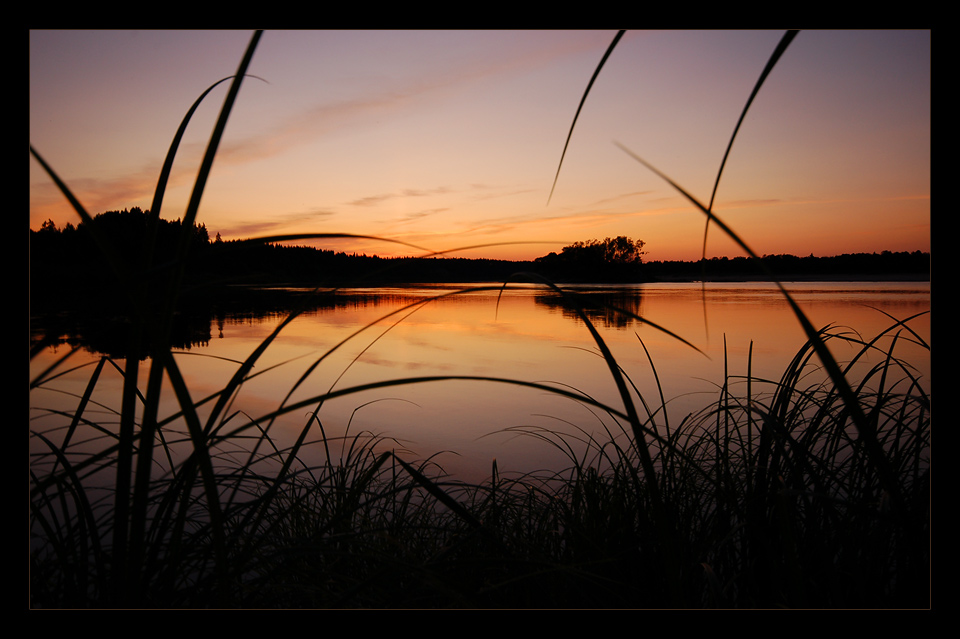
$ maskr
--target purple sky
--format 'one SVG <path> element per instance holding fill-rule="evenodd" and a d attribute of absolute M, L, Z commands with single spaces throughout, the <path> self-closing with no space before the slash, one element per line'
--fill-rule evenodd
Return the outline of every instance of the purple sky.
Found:
<path fill-rule="evenodd" d="M 782 31 L 628 31 L 604 67 L 580 115 L 552 201 L 547 200 L 568 130 L 586 84 L 615 33 L 611 31 L 268 31 L 262 36 L 249 71 L 240 93 L 204 195 L 198 221 L 226 239 L 293 233 L 354 233 L 400 240 L 436 250 L 491 243 L 504 245 L 459 255 L 529 259 L 579 240 L 624 235 L 647 241 L 648 259 L 698 259 L 702 245 L 704 216 L 667 184 L 619 149 L 616 141 L 653 164 L 701 201 L 707 202 L 732 129 Z M 929 31 L 801 31 L 753 103 L 729 158 L 713 210 L 759 253 L 828 254 L 929 249 L 931 35 Z M 247 31 L 32 31 L 30 35 L 30 143 L 61 175 L 91 214 L 136 206 L 148 209 L 165 152 L 186 110 L 209 85 L 235 72 L 252 33 Z M 227 90 L 226 82 L 211 93 L 193 120 L 179 155 L 161 215 L 170 219 L 182 218 L 202 153 Z M 30 222 L 33 229 L 49 218 L 59 226 L 79 220 L 34 159 L 30 158 Z M 339 240 L 327 248 L 390 255 L 402 250 L 395 244 Z M 707 255 L 741 254 L 717 229 L 711 229 Z"/>

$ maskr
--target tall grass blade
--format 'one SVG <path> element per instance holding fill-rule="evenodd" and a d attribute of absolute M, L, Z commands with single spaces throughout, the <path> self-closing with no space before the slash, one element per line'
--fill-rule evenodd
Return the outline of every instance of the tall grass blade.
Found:
<path fill-rule="evenodd" d="M 153 337 L 157 352 L 152 363 L 148 384 L 147 418 L 142 425 L 141 450 L 138 460 L 134 495 L 131 543 L 132 569 L 138 569 L 143 556 L 143 541 L 145 534 L 147 502 L 146 498 L 153 461 L 153 444 L 162 373 L 165 368 L 174 384 L 175 393 L 183 408 L 199 460 L 211 515 L 218 568 L 222 569 L 226 554 L 220 514 L 219 497 L 199 421 L 192 413 L 192 402 L 167 345 L 171 319 L 176 305 L 186 264 L 186 257 L 200 201 L 231 111 L 262 32 L 257 30 L 252 37 L 225 99 L 203 158 L 181 227 L 180 243 L 176 253 L 178 267 L 169 280 L 165 298 L 160 312 L 161 326 L 156 327 Z M 153 225 L 157 220 L 168 175 L 182 135 L 200 101 L 220 82 L 206 90 L 192 106 L 181 123 L 166 157 L 154 198 Z"/>
<path fill-rule="evenodd" d="M 729 141 L 720 165 L 707 207 L 712 212 L 715 198 L 725 165 L 739 130 L 751 105 L 770 72 L 797 34 L 798 30 L 788 30 L 781 39 L 762 72 L 751 93 L 743 109 Z M 701 287 L 704 298 L 703 304 L 704 320 L 705 326 L 707 326 L 705 293 L 706 267 L 706 252 L 708 233 L 711 219 L 706 217 L 702 245 L 702 270 Z"/>
<path fill-rule="evenodd" d="M 766 79 L 778 61 L 797 34 L 799 30 L 788 30 L 781 39 L 762 72 L 749 97 L 743 109 L 729 141 L 720 165 L 715 182 L 707 208 L 712 210 L 715 198 L 724 168 L 738 132 L 752 103 Z M 707 217 L 704 233 L 702 258 L 706 258 L 706 245 L 710 219 Z"/>
<path fill-rule="evenodd" d="M 563 149 L 558 167 L 547 202 L 548 207 L 552 197 L 559 175 L 560 170 L 577 120 L 591 88 L 599 74 L 603 66 L 617 44 L 625 33 L 625 30 L 619 30 L 611 43 L 608 47 L 592 76 L 581 99 L 574 117 Z"/>
<path fill-rule="evenodd" d="M 98 362 L 92 375 L 85 389 L 78 406 L 74 413 L 61 446 L 63 450 L 67 449 L 79 424 L 101 375 L 104 365 L 106 361 L 106 357 L 101 357 Z M 51 474 L 55 474 L 57 467 L 55 463 Z"/>
<path fill-rule="evenodd" d="M 663 388 L 652 357 L 643 340 L 635 333 L 636 336 L 642 347 L 650 365 L 658 391 L 660 399 L 660 403 L 663 411 L 663 415 L 665 431 L 665 434 L 668 440 L 670 435 L 670 429 L 666 406 L 666 401 L 663 392 Z"/>

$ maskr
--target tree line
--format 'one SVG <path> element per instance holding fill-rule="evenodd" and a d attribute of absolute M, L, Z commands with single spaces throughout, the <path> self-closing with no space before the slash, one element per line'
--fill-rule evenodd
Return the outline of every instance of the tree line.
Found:
<path fill-rule="evenodd" d="M 531 273 L 557 283 L 631 283 L 678 280 L 721 279 L 763 279 L 763 272 L 748 257 L 714 258 L 689 262 L 646 260 L 645 242 L 624 236 L 576 242 L 530 261 L 460 258 L 387 258 L 308 247 L 240 240 L 222 241 L 218 232 L 213 240 L 204 224 L 192 227 L 184 291 L 198 291 L 205 295 L 225 284 L 276 284 L 326 286 L 402 283 L 504 281 L 519 273 Z M 30 276 L 32 301 L 65 299 L 74 296 L 102 303 L 116 286 L 85 223 L 58 228 L 49 220 L 37 231 L 30 231 Z M 777 276 L 833 277 L 861 275 L 871 277 L 895 276 L 930 277 L 929 252 L 888 252 L 825 257 L 782 255 L 764 255 L 761 260 Z M 148 230 L 149 212 L 136 208 L 104 212 L 91 219 L 101 236 L 115 247 L 121 258 L 137 265 Z M 181 222 L 158 219 L 154 257 L 146 275 L 163 272 L 174 255 L 184 229 Z"/>
<path fill-rule="evenodd" d="M 787 254 L 764 255 L 759 259 L 768 271 L 781 279 L 792 279 L 827 280 L 839 278 L 929 280 L 931 268 L 930 253 L 918 251 L 906 252 L 855 253 L 821 257 L 811 255 L 803 257 Z M 765 273 L 751 257 L 715 257 L 696 261 L 653 261 L 645 263 L 643 272 L 648 281 L 751 279 L 766 279 Z"/>

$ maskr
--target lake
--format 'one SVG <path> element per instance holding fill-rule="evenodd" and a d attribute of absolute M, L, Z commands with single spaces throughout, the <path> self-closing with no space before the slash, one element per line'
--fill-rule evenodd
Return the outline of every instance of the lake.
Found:
<path fill-rule="evenodd" d="M 605 430 L 618 430 L 617 422 L 602 410 L 545 389 L 491 381 L 443 380 L 376 387 L 382 381 L 429 377 L 488 377 L 530 382 L 585 395 L 614 408 L 622 408 L 612 375 L 585 323 L 557 293 L 536 285 L 521 285 L 502 292 L 495 285 L 470 285 L 475 290 L 426 300 L 462 288 L 448 285 L 340 290 L 304 311 L 285 327 L 262 356 L 233 403 L 234 424 L 276 411 L 278 407 L 369 384 L 375 387 L 324 401 L 317 414 L 327 438 L 373 433 L 412 460 L 432 459 L 447 472 L 472 481 L 488 476 L 495 458 L 501 473 L 565 468 L 570 465 L 558 438 L 604 437 Z M 806 340 L 799 323 L 776 287 L 765 282 L 731 282 L 569 287 L 583 294 L 587 316 L 652 411 L 660 407 L 660 391 L 667 401 L 666 417 L 672 426 L 714 401 L 726 374 L 776 380 Z M 928 282 L 798 282 L 785 285 L 816 327 L 828 326 L 869 340 L 898 321 L 924 312 L 907 324 L 925 343 L 930 343 L 930 286 Z M 216 392 L 285 317 L 277 310 L 264 313 L 223 313 L 209 320 L 210 330 L 175 353 L 195 402 Z M 31 392 L 31 430 L 56 434 L 70 419 L 53 411 L 73 412 L 86 384 L 99 353 L 89 346 L 72 356 L 62 367 L 71 371 Z M 121 378 L 108 369 L 94 396 L 95 406 L 84 415 L 102 417 L 101 425 L 114 429 Z M 316 400 L 278 418 L 270 432 L 280 445 L 293 442 L 318 404 Z M 914 344 L 902 330 L 895 352 L 912 365 L 929 392 L 930 351 Z M 47 349 L 31 361 L 31 379 L 70 349 L 64 343 Z M 860 349 L 833 339 L 830 350 L 842 363 Z M 609 311 L 604 305 L 624 308 L 643 320 Z M 307 464 L 322 448 L 314 444 L 303 457 Z M 176 410 L 171 398 L 161 415 Z M 320 429 L 313 424 L 313 439 L 320 438 Z"/>

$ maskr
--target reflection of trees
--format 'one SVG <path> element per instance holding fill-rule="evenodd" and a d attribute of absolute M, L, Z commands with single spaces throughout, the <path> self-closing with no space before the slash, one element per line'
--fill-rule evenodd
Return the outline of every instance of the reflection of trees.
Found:
<path fill-rule="evenodd" d="M 535 299 L 537 304 L 545 306 L 554 311 L 560 311 L 564 317 L 580 321 L 574 304 L 578 305 L 591 321 L 609 328 L 624 329 L 639 321 L 621 311 L 627 311 L 641 317 L 642 291 L 638 288 L 613 288 L 581 291 L 563 296 L 552 294 L 538 295 Z"/>
<path fill-rule="evenodd" d="M 385 312 L 424 298 L 423 293 L 375 290 L 354 290 L 338 292 L 317 292 L 305 289 L 235 287 L 218 291 L 215 295 L 191 299 L 175 314 L 170 346 L 178 350 L 206 346 L 212 339 L 223 338 L 231 324 L 251 324 L 280 321 L 295 309 L 307 314 L 357 310 L 383 307 Z M 31 344 L 64 344 L 119 358 L 126 357 L 128 320 L 121 316 L 90 309 L 81 312 L 37 314 L 31 318 Z M 637 288 L 607 288 L 582 290 L 570 294 L 593 322 L 606 327 L 626 328 L 638 321 L 614 309 L 622 309 L 641 316 L 641 291 Z M 545 291 L 534 296 L 535 304 L 579 322 L 579 317 L 570 301 L 553 292 Z M 140 359 L 148 357 L 149 353 L 138 353 Z"/>
<path fill-rule="evenodd" d="M 84 313 L 42 315 L 31 319 L 31 347 L 40 344 L 52 345 L 65 344 L 71 347 L 78 346 L 92 352 L 116 358 L 126 358 L 128 354 L 130 321 L 126 317 L 88 312 Z M 208 344 L 211 338 L 211 315 L 178 313 L 174 315 L 171 327 L 170 346 L 176 349 L 187 349 Z M 149 356 L 150 352 L 142 352 L 135 355 L 142 360 Z"/>
<path fill-rule="evenodd" d="M 223 338 L 225 326 L 240 323 L 251 324 L 280 321 L 295 310 L 305 313 L 334 311 L 403 304 L 415 300 L 411 295 L 356 292 L 344 294 L 293 289 L 265 289 L 238 287 L 206 290 L 207 296 L 188 298 L 172 319 L 170 347 L 177 349 L 207 346 L 212 337 L 212 326 L 216 323 L 217 338 Z M 31 346 L 39 344 L 79 346 L 93 352 L 119 358 L 127 357 L 129 319 L 110 310 L 93 307 L 65 312 L 38 313 L 31 317 Z M 140 360 L 149 357 L 149 352 L 138 353 Z"/>

